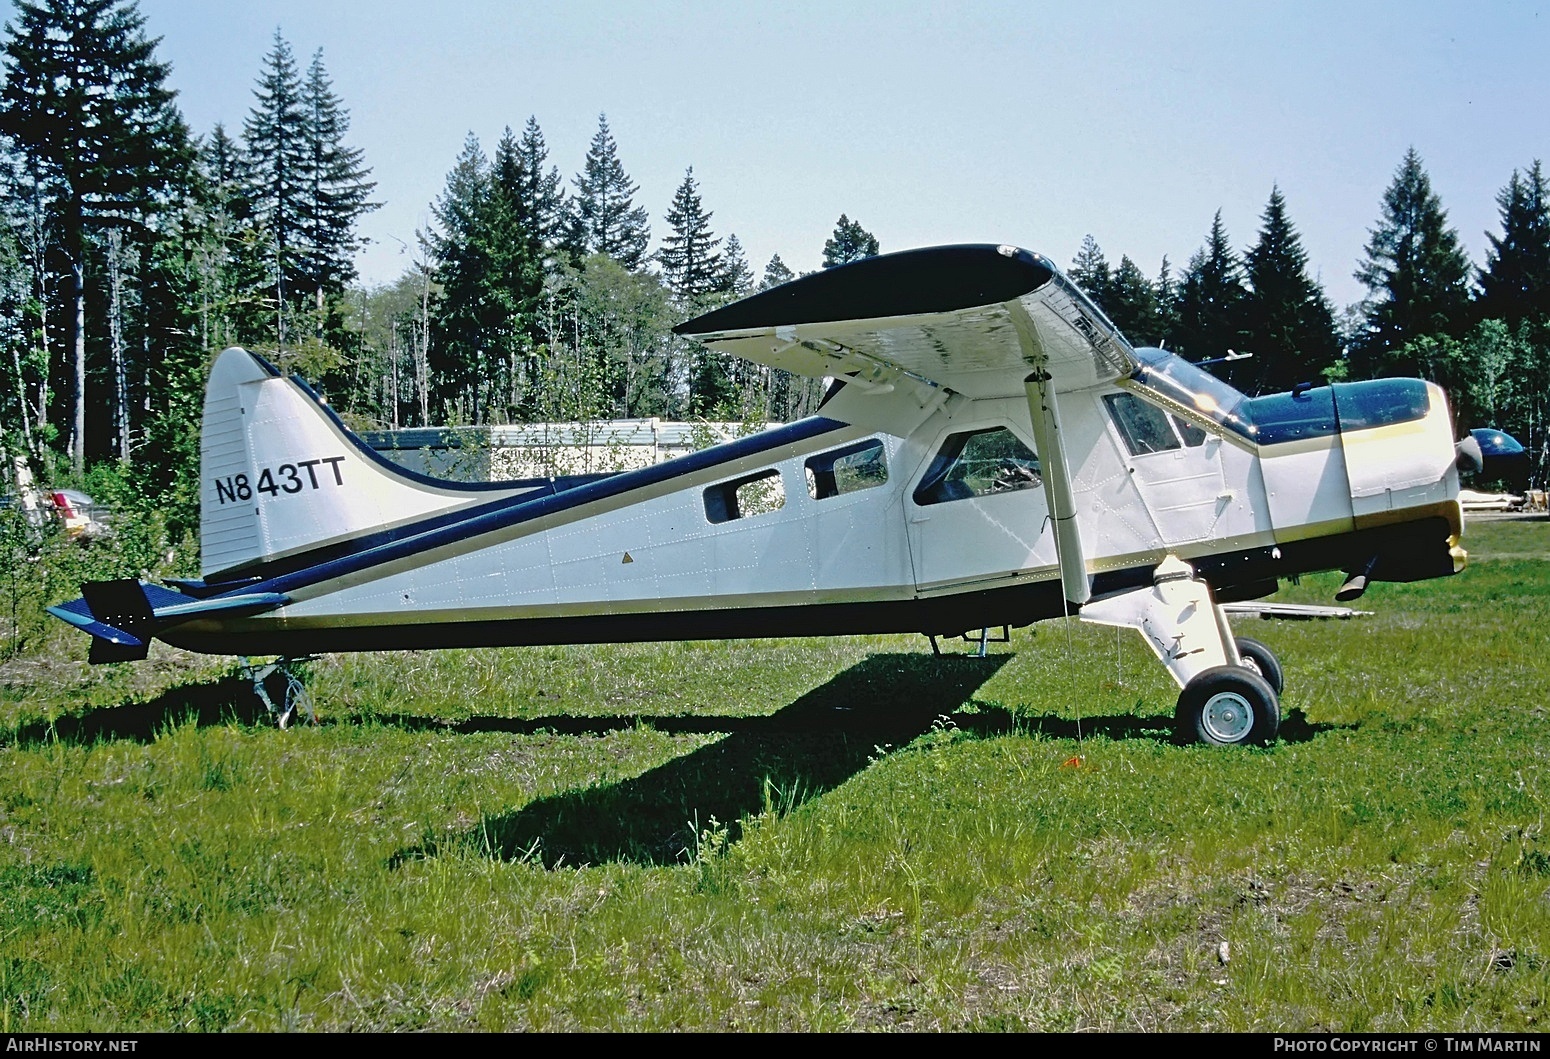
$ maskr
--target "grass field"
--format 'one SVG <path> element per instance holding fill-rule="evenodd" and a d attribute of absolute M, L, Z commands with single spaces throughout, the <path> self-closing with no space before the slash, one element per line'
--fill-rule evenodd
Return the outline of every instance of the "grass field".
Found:
<path fill-rule="evenodd" d="M 320 724 L 280 731 L 258 714 L 225 663 L 158 649 L 149 664 L 103 667 L 24 656 L 0 670 L 0 1031 L 540 1029 L 1539 1030 L 1550 1010 L 1550 836 L 1546 835 L 1550 658 L 1550 521 L 1471 524 L 1471 569 L 1450 580 L 1374 587 L 1359 604 L 1377 613 L 1348 622 L 1237 622 L 1276 650 L 1288 671 L 1282 740 L 1258 751 L 1175 746 L 1169 738 L 1176 688 L 1134 633 L 1058 621 L 1018 632 L 987 659 L 932 656 L 924 638 L 898 637 L 342 656 L 311 663 Z M 1286 585 L 1278 599 L 1329 603 L 1339 576 Z M 53 650 L 83 659 L 86 640 L 61 629 Z"/>

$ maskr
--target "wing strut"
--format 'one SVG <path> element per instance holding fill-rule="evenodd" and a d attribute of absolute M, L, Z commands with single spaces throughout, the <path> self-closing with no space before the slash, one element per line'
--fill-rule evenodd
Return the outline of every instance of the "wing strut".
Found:
<path fill-rule="evenodd" d="M 1063 593 L 1067 602 L 1079 607 L 1091 598 L 1091 586 L 1080 536 L 1068 465 L 1066 460 L 1054 381 L 1048 369 L 1048 358 L 1036 325 L 1030 314 L 1020 305 L 1015 305 L 1011 313 L 1025 361 L 1035 368 L 1024 383 L 1053 531 Z"/>
<path fill-rule="evenodd" d="M 1063 592 L 1067 601 L 1076 606 L 1084 604 L 1092 597 L 1062 438 L 1057 401 L 1049 373 L 1041 368 L 1027 377 L 1025 384 L 1032 423 L 1053 530 Z"/>

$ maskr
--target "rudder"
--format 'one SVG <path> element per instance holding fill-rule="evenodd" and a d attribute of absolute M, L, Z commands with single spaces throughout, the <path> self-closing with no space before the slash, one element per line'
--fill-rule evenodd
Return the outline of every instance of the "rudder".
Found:
<path fill-rule="evenodd" d="M 260 572 L 263 563 L 447 511 L 527 491 L 533 483 L 507 483 L 495 486 L 436 481 L 391 466 L 348 430 L 315 394 L 259 356 L 235 347 L 222 351 L 212 367 L 205 398 L 201 447 L 201 526 L 202 572 L 206 580 L 230 580 Z"/>

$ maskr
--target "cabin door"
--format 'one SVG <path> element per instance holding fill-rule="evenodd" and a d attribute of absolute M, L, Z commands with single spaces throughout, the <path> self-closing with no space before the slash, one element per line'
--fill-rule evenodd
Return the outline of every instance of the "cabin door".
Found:
<path fill-rule="evenodd" d="M 1212 539 L 1219 535 L 1232 497 L 1227 488 L 1221 460 L 1221 439 L 1178 417 L 1170 415 L 1128 391 L 1104 395 L 1103 401 L 1125 448 L 1128 469 L 1162 539 L 1169 544 Z"/>
<path fill-rule="evenodd" d="M 1003 425 L 949 433 L 938 443 L 937 452 L 905 502 L 917 588 L 924 590 L 946 589 L 969 583 L 1003 581 L 1031 569 L 1055 564 L 1053 537 L 1048 532 L 1048 512 L 1039 461 L 1027 440 Z"/>

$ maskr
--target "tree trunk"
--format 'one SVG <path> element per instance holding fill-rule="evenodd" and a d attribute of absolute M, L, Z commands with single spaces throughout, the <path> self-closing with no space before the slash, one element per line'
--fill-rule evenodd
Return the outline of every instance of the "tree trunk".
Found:
<path fill-rule="evenodd" d="M 29 455 L 36 455 L 36 451 L 27 399 L 27 387 L 19 351 L 19 344 L 13 340 L 11 344 L 14 368 L 17 381 L 17 393 L 21 414 L 25 449 Z"/>
<path fill-rule="evenodd" d="M 422 273 L 424 281 L 422 292 L 418 349 L 416 357 L 417 378 L 420 400 L 421 426 L 429 426 L 429 375 L 428 370 L 430 274 L 426 268 Z"/>
<path fill-rule="evenodd" d="M 71 254 L 70 271 L 73 287 L 74 311 L 71 327 L 74 331 L 71 343 L 76 353 L 76 402 L 70 434 L 70 468 L 79 480 L 87 467 L 87 268 L 84 231 L 81 224 L 81 200 L 74 198 L 71 202 L 67 225 L 67 251 Z"/>
<path fill-rule="evenodd" d="M 42 360 L 36 419 L 40 435 L 45 434 L 49 421 L 49 409 L 50 375 L 53 369 L 50 346 L 48 277 L 43 207 L 39 189 L 34 188 L 28 236 L 28 249 L 36 282 L 39 311 L 39 335 Z M 34 448 L 31 454 L 36 457 L 42 454 Z"/>
<path fill-rule="evenodd" d="M 127 369 L 122 336 L 121 271 L 120 263 L 121 233 L 116 229 L 109 231 L 108 256 L 110 287 L 109 322 L 111 355 L 114 380 L 114 420 L 119 458 L 125 462 L 129 459 L 129 443 Z"/>

